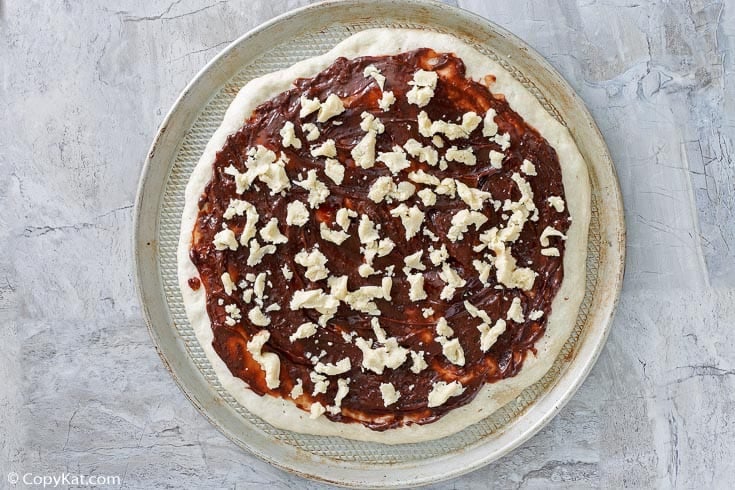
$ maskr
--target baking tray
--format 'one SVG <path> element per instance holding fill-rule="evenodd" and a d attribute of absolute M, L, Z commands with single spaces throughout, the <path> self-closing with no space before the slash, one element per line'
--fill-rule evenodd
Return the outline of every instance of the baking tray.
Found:
<path fill-rule="evenodd" d="M 463 10 L 440 3 L 415 0 L 346 0 L 325 2 L 288 12 L 258 27 L 231 44 L 200 71 L 181 94 L 160 127 L 144 165 L 136 201 L 134 249 L 138 291 L 149 330 L 163 362 L 187 397 L 213 425 L 237 444 L 274 465 L 304 477 L 347 486 L 385 488 L 415 486 L 452 478 L 480 467 L 503 456 L 536 433 L 557 414 L 585 379 L 605 343 L 619 295 L 624 269 L 625 231 L 622 202 L 615 170 L 603 138 L 585 106 L 564 79 L 542 57 L 514 35 L 483 18 Z M 482 421 L 458 433 L 436 441 L 391 446 L 339 438 L 294 433 L 272 427 L 240 406 L 220 385 L 186 317 L 178 285 L 176 253 L 185 185 L 203 150 L 239 89 L 248 81 L 326 51 L 355 32 L 374 27 L 417 28 L 454 35 L 502 65 L 536 97 L 551 115 L 568 127 L 588 165 L 592 187 L 592 212 L 588 245 L 586 292 L 573 332 L 549 372 L 510 403 Z"/>

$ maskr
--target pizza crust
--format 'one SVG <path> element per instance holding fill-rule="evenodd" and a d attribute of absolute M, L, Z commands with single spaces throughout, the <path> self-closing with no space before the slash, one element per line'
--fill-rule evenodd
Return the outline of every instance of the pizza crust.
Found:
<path fill-rule="evenodd" d="M 519 395 L 523 390 L 540 379 L 552 365 L 573 329 L 585 290 L 587 237 L 590 215 L 590 186 L 586 165 L 567 129 L 543 109 L 538 100 L 498 64 L 468 45 L 452 36 L 412 29 L 372 29 L 357 33 L 339 44 L 326 54 L 299 62 L 284 70 L 272 73 L 251 81 L 242 88 L 228 109 L 221 125 L 208 143 L 187 184 L 178 253 L 178 276 L 184 304 L 191 325 L 222 386 L 241 404 L 251 412 L 276 427 L 297 432 L 392 444 L 413 443 L 441 438 L 457 432 L 485 418 Z M 291 88 L 294 79 L 313 76 L 328 67 L 339 57 L 353 58 L 370 55 L 391 55 L 420 48 L 430 48 L 438 52 L 452 52 L 466 64 L 466 76 L 478 81 L 490 73 L 496 77 L 493 92 L 503 94 L 513 110 L 540 133 L 557 151 L 561 167 L 567 205 L 572 221 L 568 231 L 564 257 L 564 280 L 553 302 L 545 334 L 536 344 L 537 357 L 530 352 L 517 376 L 485 385 L 472 402 L 451 411 L 437 421 L 424 425 L 412 425 L 376 432 L 358 423 L 333 422 L 323 416 L 313 420 L 290 400 L 255 394 L 242 379 L 234 377 L 212 346 L 213 334 L 206 310 L 205 288 L 194 291 L 188 286 L 188 278 L 200 276 L 189 256 L 192 233 L 198 213 L 198 201 L 212 175 L 212 167 L 217 151 L 223 147 L 228 136 L 238 131 L 257 106 L 278 94 Z"/>

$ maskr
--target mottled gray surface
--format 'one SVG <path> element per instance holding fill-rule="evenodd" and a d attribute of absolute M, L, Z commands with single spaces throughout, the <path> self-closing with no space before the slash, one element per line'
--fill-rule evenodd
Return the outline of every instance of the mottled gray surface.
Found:
<path fill-rule="evenodd" d="M 0 196 L 0 330 L 3 338 L 0 377 L 0 488 L 9 470 L 39 474 L 69 472 L 121 475 L 123 487 L 217 487 L 320 488 L 273 468 L 238 449 L 201 417 L 176 387 L 153 349 L 134 291 L 131 254 L 132 208 L 140 168 L 159 122 L 185 84 L 220 49 L 256 24 L 308 1 L 176 0 L 99 2 L 0 0 L 0 165 L 3 177 Z M 716 1 L 657 1 L 538 0 L 495 2 L 461 0 L 452 2 L 489 18 L 525 39 L 563 73 L 591 109 L 609 145 L 620 176 L 628 227 L 627 276 L 613 331 L 600 360 L 577 395 L 547 427 L 511 455 L 465 477 L 437 487 L 485 488 L 489 486 L 526 488 L 587 487 L 728 487 L 735 472 L 735 358 L 732 329 L 735 322 L 735 81 L 735 6 Z"/>

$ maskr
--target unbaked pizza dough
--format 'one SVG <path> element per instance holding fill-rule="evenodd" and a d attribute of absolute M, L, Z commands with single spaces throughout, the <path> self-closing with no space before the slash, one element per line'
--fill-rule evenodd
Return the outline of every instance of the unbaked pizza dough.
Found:
<path fill-rule="evenodd" d="M 326 54 L 297 63 L 289 68 L 255 79 L 242 88 L 228 109 L 222 123 L 209 142 L 190 178 L 186 191 L 178 255 L 179 281 L 187 315 L 199 341 L 223 387 L 244 407 L 274 426 L 292 431 L 391 444 L 412 443 L 440 438 L 457 432 L 483 419 L 516 397 L 523 390 L 540 379 L 552 365 L 574 326 L 585 289 L 585 271 L 588 227 L 590 216 L 590 186 L 586 165 L 567 129 L 543 109 L 538 100 L 498 64 L 458 39 L 451 36 L 426 31 L 405 29 L 374 29 L 360 32 L 342 42 Z M 425 425 L 409 425 L 378 432 L 357 423 L 342 423 L 330 421 L 325 417 L 311 418 L 309 412 L 299 409 L 291 400 L 255 394 L 241 379 L 234 377 L 212 347 L 213 333 L 207 312 L 204 288 L 192 289 L 187 281 L 199 273 L 189 257 L 193 230 L 198 212 L 198 201 L 211 177 L 216 153 L 225 143 L 228 136 L 238 131 L 255 108 L 278 94 L 291 88 L 294 80 L 313 76 L 328 67 L 339 57 L 353 58 L 370 55 L 390 55 L 428 47 L 436 51 L 453 53 L 465 63 L 467 77 L 479 81 L 487 75 L 495 76 L 492 92 L 503 94 L 513 110 L 542 135 L 556 151 L 561 166 L 566 203 L 571 219 L 563 259 L 564 279 L 554 300 L 544 335 L 534 344 L 538 354 L 528 353 L 520 372 L 512 377 L 484 386 L 470 403 L 454 409 L 436 421 Z"/>

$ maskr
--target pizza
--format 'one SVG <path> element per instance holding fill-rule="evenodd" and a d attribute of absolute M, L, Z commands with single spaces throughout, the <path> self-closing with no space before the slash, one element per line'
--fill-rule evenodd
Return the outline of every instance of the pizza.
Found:
<path fill-rule="evenodd" d="M 249 82 L 238 93 L 192 174 L 186 190 L 178 257 L 180 287 L 189 320 L 223 387 L 247 409 L 274 426 L 293 431 L 394 444 L 431 440 L 455 433 L 493 413 L 546 373 L 573 328 L 584 292 L 587 233 L 590 211 L 590 186 L 585 164 L 567 129 L 549 114 L 529 91 L 498 64 L 452 36 L 411 29 L 372 29 L 355 34 L 327 53 Z"/>

